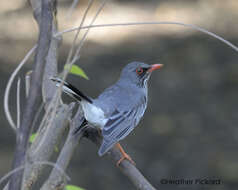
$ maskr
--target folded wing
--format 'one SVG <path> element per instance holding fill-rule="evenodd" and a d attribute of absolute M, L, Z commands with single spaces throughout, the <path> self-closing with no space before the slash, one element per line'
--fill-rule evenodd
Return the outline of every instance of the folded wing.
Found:
<path fill-rule="evenodd" d="M 145 109 L 143 105 L 140 106 L 135 108 L 129 111 L 121 112 L 117 110 L 114 111 L 110 118 L 109 118 L 102 131 L 103 139 L 103 141 L 100 148 L 98 153 L 101 156 L 107 152 L 110 149 L 119 141 L 126 137 L 136 126 L 139 122 L 144 113 Z"/>

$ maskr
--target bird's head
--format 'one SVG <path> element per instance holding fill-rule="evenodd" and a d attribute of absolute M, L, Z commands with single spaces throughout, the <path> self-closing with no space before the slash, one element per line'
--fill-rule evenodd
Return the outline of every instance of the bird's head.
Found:
<path fill-rule="evenodd" d="M 141 62 L 132 62 L 130 63 L 124 67 L 121 73 L 120 80 L 126 80 L 129 82 L 131 82 L 139 86 L 143 87 L 148 84 L 147 83 L 147 82 L 152 72 L 153 71 L 159 69 L 164 65 L 162 64 L 157 64 L 149 65 L 145 63 Z"/>

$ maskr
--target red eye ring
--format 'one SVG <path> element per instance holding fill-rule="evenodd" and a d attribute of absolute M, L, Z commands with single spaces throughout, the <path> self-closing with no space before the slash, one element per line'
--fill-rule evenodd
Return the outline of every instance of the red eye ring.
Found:
<path fill-rule="evenodd" d="M 136 73 L 139 75 L 143 73 L 143 68 L 140 67 L 136 69 Z"/>

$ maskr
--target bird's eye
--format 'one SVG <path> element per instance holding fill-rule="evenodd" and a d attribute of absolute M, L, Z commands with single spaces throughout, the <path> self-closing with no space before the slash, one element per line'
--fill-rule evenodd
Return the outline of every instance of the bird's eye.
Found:
<path fill-rule="evenodd" d="M 136 73 L 139 75 L 143 73 L 143 68 L 140 67 L 136 69 Z"/>

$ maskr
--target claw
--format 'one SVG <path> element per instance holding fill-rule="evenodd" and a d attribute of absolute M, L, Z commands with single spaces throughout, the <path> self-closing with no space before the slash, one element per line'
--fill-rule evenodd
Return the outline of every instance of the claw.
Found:
<path fill-rule="evenodd" d="M 117 163 L 118 164 L 116 164 L 118 168 L 119 166 L 124 159 L 125 161 L 125 159 L 132 163 L 134 166 L 135 164 L 135 163 L 127 153 L 124 153 Z"/>
<path fill-rule="evenodd" d="M 117 165 L 118 168 L 119 166 L 122 161 L 126 159 L 127 160 L 130 162 L 134 165 L 135 165 L 135 163 L 131 158 L 123 149 L 119 143 L 116 144 L 116 145 L 120 151 L 122 155 L 122 156 L 119 160 L 116 165 Z"/>

